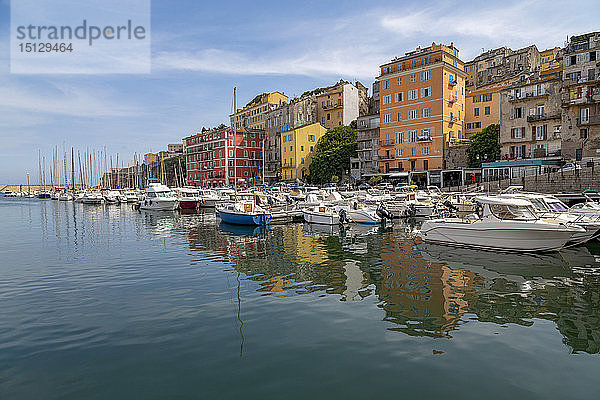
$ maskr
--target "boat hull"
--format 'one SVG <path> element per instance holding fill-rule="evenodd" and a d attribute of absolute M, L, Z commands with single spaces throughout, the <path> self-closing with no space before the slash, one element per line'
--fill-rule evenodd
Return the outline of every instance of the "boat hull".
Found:
<path fill-rule="evenodd" d="M 164 200 L 157 201 L 156 199 L 152 200 L 144 200 L 140 202 L 140 209 L 144 210 L 165 211 L 172 211 L 178 208 L 178 201 L 174 199 Z"/>
<path fill-rule="evenodd" d="M 320 213 L 316 213 L 308 210 L 304 210 L 303 213 L 304 220 L 308 223 L 314 224 L 329 225 L 339 225 L 339 214 Z"/>
<path fill-rule="evenodd" d="M 512 226 L 481 226 L 477 223 L 446 223 L 448 222 L 432 221 L 425 221 L 418 235 L 426 242 L 436 243 L 466 247 L 497 250 L 525 252 L 535 252 L 554 251 L 563 248 L 577 231 L 573 230 L 554 228 L 548 225 L 530 224 L 516 224 Z"/>
<path fill-rule="evenodd" d="M 222 210 L 217 210 L 218 214 L 222 221 L 229 224 L 238 225 L 260 226 L 269 225 L 271 218 L 269 214 L 249 214 L 239 213 Z"/>
<path fill-rule="evenodd" d="M 199 203 L 201 203 L 197 200 L 180 200 L 179 207 L 182 209 L 195 209 L 199 207 Z"/>

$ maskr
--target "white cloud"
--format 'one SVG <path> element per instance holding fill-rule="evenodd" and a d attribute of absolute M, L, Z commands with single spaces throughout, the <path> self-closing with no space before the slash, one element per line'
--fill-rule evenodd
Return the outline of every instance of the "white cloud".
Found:
<path fill-rule="evenodd" d="M 46 114 L 53 114 L 77 117 L 119 117 L 142 116 L 142 111 L 137 107 L 125 104 L 113 95 L 98 88 L 80 87 L 72 85 L 55 83 L 48 87 L 44 85 L 39 85 L 34 89 L 27 85 L 10 82 L 0 85 L 0 107 L 23 113 L 28 119 L 31 112 Z"/>

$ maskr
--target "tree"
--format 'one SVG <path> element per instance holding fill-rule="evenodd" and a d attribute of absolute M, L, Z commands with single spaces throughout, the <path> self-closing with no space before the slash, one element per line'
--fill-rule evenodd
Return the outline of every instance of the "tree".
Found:
<path fill-rule="evenodd" d="M 483 130 L 472 135 L 466 151 L 467 155 L 467 162 L 469 167 L 474 168 L 480 168 L 483 162 L 491 162 L 496 160 L 500 154 L 500 146 L 499 142 L 500 124 L 492 124 L 483 129 Z"/>
<path fill-rule="evenodd" d="M 381 182 L 382 180 L 382 176 L 378 175 L 374 176 L 372 176 L 369 180 L 369 185 L 374 186 L 375 186 Z"/>
<path fill-rule="evenodd" d="M 339 126 L 329 130 L 318 141 L 312 161 L 309 167 L 309 178 L 311 182 L 320 184 L 332 182 L 333 176 L 342 177 L 345 171 L 350 170 L 350 157 L 356 157 L 357 151 L 357 145 L 356 140 L 357 136 L 356 131 L 348 126 Z"/>

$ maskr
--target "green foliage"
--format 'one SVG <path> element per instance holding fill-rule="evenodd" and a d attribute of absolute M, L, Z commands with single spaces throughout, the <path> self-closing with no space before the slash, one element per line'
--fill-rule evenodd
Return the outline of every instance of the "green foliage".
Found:
<path fill-rule="evenodd" d="M 331 183 L 335 183 L 339 182 L 339 177 L 337 175 L 333 175 L 331 178 Z"/>
<path fill-rule="evenodd" d="M 356 157 L 357 151 L 357 145 L 356 141 L 357 135 L 355 130 L 347 126 L 340 126 L 330 130 L 322 137 L 318 141 L 312 161 L 309 167 L 309 178 L 311 182 L 320 184 L 332 182 L 334 176 L 338 178 L 343 176 L 345 172 L 350 169 L 350 157 Z"/>
<path fill-rule="evenodd" d="M 371 186 L 375 186 L 381 182 L 383 178 L 382 177 L 382 176 L 377 175 L 379 176 L 373 176 L 369 179 L 369 183 Z"/>
<path fill-rule="evenodd" d="M 496 124 L 492 124 L 483 129 L 483 130 L 472 135 L 468 147 L 466 151 L 467 155 L 467 162 L 469 167 L 474 168 L 480 168 L 483 162 L 490 162 L 494 161 L 499 157 L 500 153 L 499 135 L 500 131 L 500 125 Z"/>

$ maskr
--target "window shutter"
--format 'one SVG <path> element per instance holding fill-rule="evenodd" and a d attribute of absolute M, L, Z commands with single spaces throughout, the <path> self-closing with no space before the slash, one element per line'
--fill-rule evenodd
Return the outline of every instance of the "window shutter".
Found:
<path fill-rule="evenodd" d="M 514 108 L 511 108 L 510 113 L 510 119 L 514 119 L 514 110 L 515 112 Z"/>
<path fill-rule="evenodd" d="M 585 62 L 589 62 L 590 60 L 590 54 L 591 53 L 587 52 L 585 54 Z"/>
<path fill-rule="evenodd" d="M 569 56 L 566 56 L 565 59 L 565 66 L 569 66 L 571 65 L 570 62 L 571 60 Z"/>
<path fill-rule="evenodd" d="M 544 140 L 547 140 L 547 125 L 543 125 L 543 134 Z"/>
<path fill-rule="evenodd" d="M 536 127 L 534 126 L 532 126 L 532 139 L 535 140 L 536 138 Z"/>
<path fill-rule="evenodd" d="M 511 138 L 514 139 L 515 137 L 515 128 L 511 128 Z"/>

